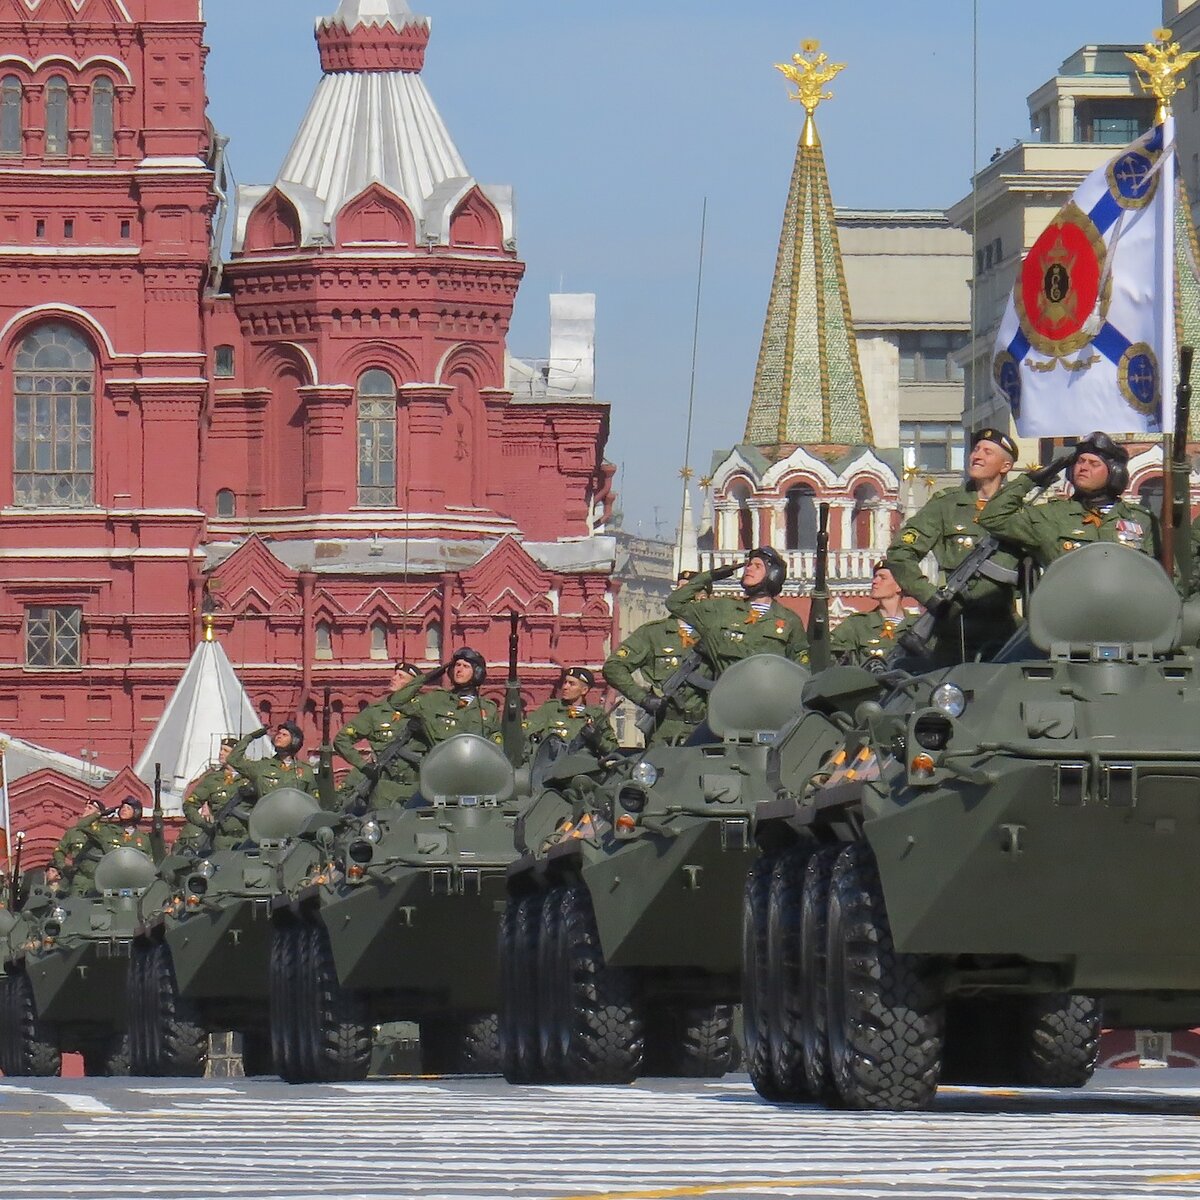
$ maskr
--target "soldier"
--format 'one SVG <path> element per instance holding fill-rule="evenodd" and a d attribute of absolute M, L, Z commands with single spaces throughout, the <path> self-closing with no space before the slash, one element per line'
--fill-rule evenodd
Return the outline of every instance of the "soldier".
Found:
<path fill-rule="evenodd" d="M 845 665 L 873 665 L 887 658 L 895 646 L 897 637 L 917 621 L 917 614 L 906 610 L 903 604 L 903 592 L 884 559 L 874 565 L 870 594 L 878 606 L 870 611 L 849 615 L 833 632 L 830 639 L 830 650 Z"/>
<path fill-rule="evenodd" d="M 695 599 L 699 592 L 710 589 L 713 581 L 732 577 L 740 568 L 736 565 L 699 573 L 667 598 L 668 611 L 695 627 L 700 652 L 716 678 L 734 662 L 761 653 L 778 654 L 806 666 L 809 660 L 807 635 L 799 617 L 777 601 L 786 580 L 786 563 L 772 547 L 760 547 L 750 551 L 741 569 L 742 598 L 720 597 L 703 600 Z"/>
<path fill-rule="evenodd" d="M 903 525 L 886 555 L 887 566 L 902 590 L 927 608 L 936 603 L 937 586 L 924 576 L 920 563 L 932 552 L 944 581 L 986 535 L 979 513 L 1001 489 L 1019 453 L 1013 439 L 1003 431 L 987 428 L 973 434 L 965 484 L 937 492 L 922 509 Z M 939 614 L 939 634 L 933 650 L 935 661 L 943 665 L 974 658 L 999 649 L 1015 630 L 1014 604 L 1019 557 L 1015 548 L 1003 547 L 989 560 L 988 573 L 977 576 L 953 607 Z"/>
<path fill-rule="evenodd" d="M 390 680 L 390 695 L 367 706 L 343 725 L 333 740 L 333 747 L 336 753 L 360 773 L 400 736 L 409 733 L 409 718 L 396 711 L 396 706 L 391 703 L 391 694 L 402 690 L 420 675 L 419 668 L 408 662 L 397 662 Z M 396 759 L 388 766 L 387 777 L 398 783 L 415 782 L 416 774 L 411 764 L 401 759 Z M 366 739 L 372 756 L 371 760 L 357 749 L 357 743 Z"/>
<path fill-rule="evenodd" d="M 662 701 L 661 686 L 680 665 L 697 642 L 695 630 L 685 617 L 669 616 L 640 626 L 612 653 L 603 665 L 603 677 L 614 689 L 637 705 L 651 712 L 655 707 L 654 701 Z M 652 743 L 674 744 L 686 742 L 696 727 L 704 720 L 706 708 L 705 692 L 686 684 L 660 706 L 666 710 L 648 741 Z M 677 580 L 677 587 L 695 579 L 695 571 L 680 571 Z M 704 599 L 709 593 L 708 587 L 696 590 L 696 599 Z M 635 672 L 640 673 L 644 683 L 635 678 Z"/>
<path fill-rule="evenodd" d="M 256 799 L 282 787 L 295 788 L 314 796 L 318 795 L 315 776 L 312 767 L 296 758 L 303 746 L 303 732 L 293 721 L 284 721 L 275 726 L 273 732 L 264 726 L 243 737 L 230 750 L 225 763 L 247 778 L 253 787 Z M 252 742 L 269 733 L 276 753 L 271 759 L 252 760 L 247 757 L 246 750 Z"/>
<path fill-rule="evenodd" d="M 1120 498 L 1129 482 L 1128 450 L 1097 430 L 1075 445 L 1071 454 L 1016 479 L 991 499 L 981 514 L 978 522 L 987 530 L 1028 550 L 1042 567 L 1084 544 L 1095 542 L 1118 543 L 1157 557 L 1159 545 L 1158 521 L 1152 513 L 1137 502 Z M 1025 498 L 1031 490 L 1048 486 L 1065 467 L 1074 493 L 1036 506 L 1026 505 Z"/>
<path fill-rule="evenodd" d="M 247 837 L 248 830 L 244 820 L 236 811 L 235 798 L 253 798 L 253 789 L 248 780 L 242 777 L 228 765 L 227 759 L 238 741 L 232 735 L 220 739 L 217 765 L 205 771 L 190 789 L 183 803 L 183 812 L 189 824 L 181 833 L 176 845 L 178 849 L 196 848 L 213 842 L 214 835 L 218 835 L 222 847 L 240 844 Z"/>
<path fill-rule="evenodd" d="M 559 696 L 546 701 L 529 716 L 524 726 L 531 751 L 546 738 L 559 738 L 568 746 L 577 739 L 599 756 L 618 748 L 607 715 L 602 707 L 587 704 L 587 696 L 596 681 L 593 673 L 585 667 L 570 667 L 565 670 L 558 690 Z"/>
<path fill-rule="evenodd" d="M 458 733 L 471 733 L 499 742 L 501 737 L 498 706 L 494 702 L 479 695 L 478 690 L 486 680 L 486 662 L 480 653 L 470 647 L 457 650 L 443 669 L 449 676 L 451 689 L 420 690 L 431 680 L 429 676 L 418 677 L 397 691 L 389 698 L 396 712 L 416 720 L 416 749 L 427 750 Z"/>
<path fill-rule="evenodd" d="M 98 799 L 88 801 L 94 809 L 64 833 L 52 855 L 50 866 L 46 869 L 46 883 L 55 885 L 65 878 L 75 895 L 84 895 L 94 891 L 94 878 L 97 865 L 106 853 L 124 847 L 136 849 L 153 858 L 153 851 L 149 836 L 138 829 L 143 813 L 142 805 L 132 796 L 126 796 L 115 809 L 105 810 Z"/>

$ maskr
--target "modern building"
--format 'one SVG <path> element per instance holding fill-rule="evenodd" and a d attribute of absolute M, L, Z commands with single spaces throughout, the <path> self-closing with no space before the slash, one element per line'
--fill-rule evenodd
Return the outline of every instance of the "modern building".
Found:
<path fill-rule="evenodd" d="M 201 0 L 0 0 L 0 444 L 13 448 L 0 475 L 0 730 L 70 754 L 84 747 L 112 770 L 136 760 L 195 649 L 206 612 L 263 720 L 296 716 L 313 738 L 327 688 L 337 721 L 380 693 L 395 657 L 433 665 L 458 644 L 475 644 L 501 675 L 509 611 L 522 616 L 521 670 L 530 703 L 546 696 L 564 662 L 601 662 L 614 631 L 613 540 L 605 535 L 614 471 L 602 458 L 610 415 L 594 394 L 594 299 L 555 297 L 548 358 L 532 365 L 511 359 L 505 343 L 520 278 L 512 190 L 473 178 L 421 77 L 431 24 L 401 0 L 345 0 L 315 28 L 322 75 L 276 178 L 227 198 L 223 143 L 207 121 Z M 233 259 L 223 263 L 219 243 L 227 209 L 232 223 Z"/>

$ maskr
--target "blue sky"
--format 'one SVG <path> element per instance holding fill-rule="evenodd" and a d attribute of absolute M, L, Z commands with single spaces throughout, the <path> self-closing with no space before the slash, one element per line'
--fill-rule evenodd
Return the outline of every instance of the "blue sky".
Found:
<path fill-rule="evenodd" d="M 1145 42 L 1162 17 L 1154 0 L 979 0 L 979 153 L 972 148 L 972 5 L 970 0 L 737 0 L 410 0 L 434 21 L 424 78 L 475 178 L 516 187 L 519 253 L 527 266 L 509 345 L 516 355 L 534 358 L 547 354 L 550 291 L 595 291 L 598 298 L 598 393 L 613 406 L 608 458 L 616 463 L 626 528 L 672 535 L 677 519 L 688 399 L 701 208 L 708 197 L 708 226 L 691 463 L 703 473 L 714 450 L 737 444 L 744 425 L 790 172 L 803 112 L 772 65 L 790 58 L 804 37 L 818 37 L 833 59 L 848 63 L 818 117 L 836 204 L 864 208 L 945 208 L 967 192 L 973 164 L 1027 134 L 1025 96 L 1052 76 L 1063 59 L 1086 42 Z M 338 0 L 207 0 L 210 112 L 219 129 L 232 137 L 231 162 L 240 183 L 269 182 L 275 175 L 320 75 L 312 21 L 335 10 Z"/>

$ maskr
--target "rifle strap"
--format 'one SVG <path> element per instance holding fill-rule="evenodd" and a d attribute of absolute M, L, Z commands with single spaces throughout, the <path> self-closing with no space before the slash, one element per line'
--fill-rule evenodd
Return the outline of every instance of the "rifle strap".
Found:
<path fill-rule="evenodd" d="M 1016 586 L 1020 576 L 1016 569 L 1004 567 L 989 559 L 980 565 L 978 569 L 978 575 L 994 582 L 1010 586 Z"/>

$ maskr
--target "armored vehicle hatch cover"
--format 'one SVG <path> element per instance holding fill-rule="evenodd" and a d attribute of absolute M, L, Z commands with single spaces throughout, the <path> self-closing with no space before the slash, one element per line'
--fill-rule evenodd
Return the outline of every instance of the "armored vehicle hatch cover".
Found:
<path fill-rule="evenodd" d="M 514 771 L 499 746 L 475 734 L 460 734 L 450 738 L 433 748 L 423 759 L 420 768 L 420 794 L 430 803 L 464 802 L 482 804 L 502 803 L 514 796 Z"/>
<path fill-rule="evenodd" d="M 309 794 L 293 788 L 279 788 L 269 793 L 255 803 L 248 821 L 251 840 L 257 843 L 282 841 L 298 836 L 313 815 L 321 811 L 319 803 Z"/>
<path fill-rule="evenodd" d="M 1182 603 L 1166 574 L 1156 560 L 1137 551 L 1112 543 L 1094 543 L 1081 547 L 1050 564 L 1030 602 L 1029 633 L 1034 644 L 1053 658 L 1124 659 L 1131 657 L 1168 654 L 1182 643 Z"/>
<path fill-rule="evenodd" d="M 156 869 L 151 859 L 144 853 L 131 847 L 121 847 L 105 854 L 95 869 L 95 888 L 102 893 L 133 891 L 144 891 L 153 883 L 157 875 Z"/>
<path fill-rule="evenodd" d="M 803 691 L 810 678 L 810 672 L 803 667 L 778 655 L 760 654 L 738 661 L 722 673 L 710 694 L 707 723 L 714 734 L 725 741 L 774 734 L 801 712 Z"/>

